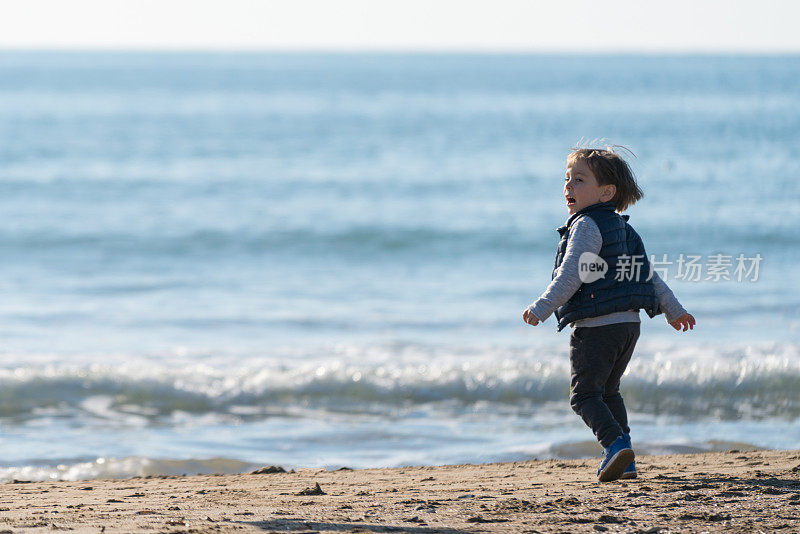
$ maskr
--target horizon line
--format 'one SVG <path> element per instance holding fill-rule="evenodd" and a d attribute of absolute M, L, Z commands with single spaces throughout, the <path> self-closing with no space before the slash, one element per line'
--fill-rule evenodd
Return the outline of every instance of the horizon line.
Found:
<path fill-rule="evenodd" d="M 92 47 L 68 46 L 64 47 L 44 46 L 8 46 L 0 45 L 0 53 L 185 53 L 218 54 L 240 53 L 265 54 L 270 53 L 336 55 L 372 54 L 381 55 L 428 55 L 531 55 L 572 56 L 576 55 L 595 56 L 771 56 L 800 56 L 800 49 L 771 50 L 767 49 L 748 50 L 734 49 L 678 49 L 660 48 L 633 50 L 628 48 L 588 49 L 533 48 L 466 48 L 382 47 L 367 48 L 363 47 L 216 47 L 114 46 Z"/>

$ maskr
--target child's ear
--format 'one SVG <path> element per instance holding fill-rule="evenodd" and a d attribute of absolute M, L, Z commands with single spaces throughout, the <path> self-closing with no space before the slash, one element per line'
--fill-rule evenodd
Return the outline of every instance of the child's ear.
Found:
<path fill-rule="evenodd" d="M 603 186 L 602 198 L 605 198 L 605 201 L 609 201 L 613 199 L 616 193 L 616 186 L 612 184 Z"/>

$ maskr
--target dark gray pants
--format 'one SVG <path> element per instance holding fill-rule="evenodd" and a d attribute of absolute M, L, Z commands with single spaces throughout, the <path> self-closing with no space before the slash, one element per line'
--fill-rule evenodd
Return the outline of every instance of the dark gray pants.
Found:
<path fill-rule="evenodd" d="M 570 403 L 573 409 L 592 430 L 603 447 L 608 447 L 623 433 L 629 433 L 627 414 L 623 400 L 619 390 L 620 380 L 630 360 L 640 333 L 640 322 L 626 322 L 594 327 L 578 327 L 573 330 L 570 339 L 571 384 Z"/>

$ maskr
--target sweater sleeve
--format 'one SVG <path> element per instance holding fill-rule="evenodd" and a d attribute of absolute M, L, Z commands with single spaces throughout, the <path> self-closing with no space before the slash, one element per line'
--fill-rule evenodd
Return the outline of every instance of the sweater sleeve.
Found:
<path fill-rule="evenodd" d="M 571 225 L 569 239 L 563 260 L 555 276 L 541 296 L 527 308 L 542 322 L 557 309 L 568 301 L 583 283 L 579 276 L 579 258 L 585 252 L 599 253 L 602 247 L 602 236 L 596 223 L 589 217 L 584 215 L 575 219 Z"/>
<path fill-rule="evenodd" d="M 659 302 L 660 309 L 665 313 L 667 322 L 671 322 L 684 314 L 689 313 L 682 306 L 668 286 L 659 276 L 657 272 L 653 271 L 653 275 L 652 280 L 654 284 L 656 296 Z"/>

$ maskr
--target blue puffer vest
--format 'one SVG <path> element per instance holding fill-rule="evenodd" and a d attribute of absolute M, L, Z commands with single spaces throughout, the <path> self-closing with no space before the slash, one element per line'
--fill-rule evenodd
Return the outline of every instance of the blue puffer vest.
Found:
<path fill-rule="evenodd" d="M 592 218 L 600 230 L 603 241 L 599 255 L 609 266 L 603 278 L 590 283 L 583 283 L 569 300 L 555 311 L 559 332 L 568 324 L 581 319 L 595 317 L 621 311 L 644 309 L 651 318 L 661 313 L 652 280 L 647 280 L 650 270 L 650 264 L 641 238 L 628 223 L 629 216 L 616 214 L 614 202 L 609 201 L 588 206 L 578 211 L 570 217 L 565 225 L 557 229 L 561 237 L 558 247 L 552 277 L 554 278 L 563 259 L 567 246 L 571 225 L 579 216 L 584 215 Z M 626 274 L 621 280 L 616 280 L 620 255 L 634 256 L 636 260 L 629 259 Z M 636 269 L 629 269 L 632 261 L 641 266 L 637 277 Z"/>

